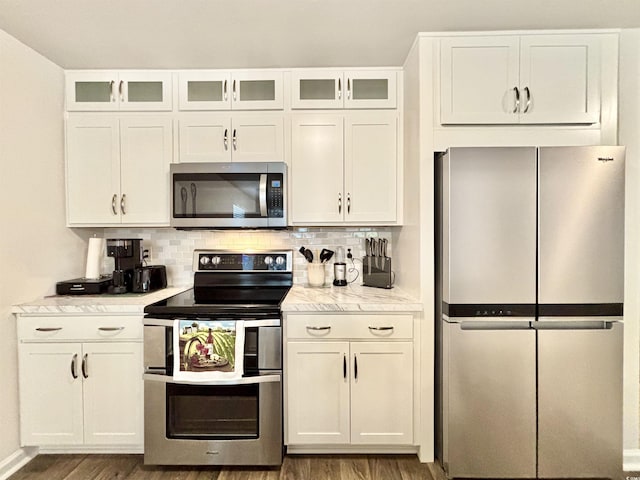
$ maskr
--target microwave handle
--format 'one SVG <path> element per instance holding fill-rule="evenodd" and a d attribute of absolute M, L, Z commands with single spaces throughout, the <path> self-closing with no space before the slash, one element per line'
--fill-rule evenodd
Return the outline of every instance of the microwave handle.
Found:
<path fill-rule="evenodd" d="M 261 217 L 267 217 L 267 174 L 261 174 L 260 177 L 259 187 L 260 207 L 260 213 Z"/>

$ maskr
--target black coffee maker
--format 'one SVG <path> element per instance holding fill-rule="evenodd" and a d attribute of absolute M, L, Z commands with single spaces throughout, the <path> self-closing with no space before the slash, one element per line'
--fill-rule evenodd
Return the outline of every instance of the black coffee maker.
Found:
<path fill-rule="evenodd" d="M 113 257 L 115 261 L 115 268 L 113 273 L 112 284 L 109 288 L 108 293 L 119 294 L 133 291 L 134 273 L 135 269 L 142 266 L 143 253 L 142 248 L 141 239 L 106 239 L 107 257 Z"/>

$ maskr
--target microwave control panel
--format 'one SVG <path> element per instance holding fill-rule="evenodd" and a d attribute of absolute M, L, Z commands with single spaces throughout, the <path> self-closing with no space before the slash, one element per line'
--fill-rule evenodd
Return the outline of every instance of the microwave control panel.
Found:
<path fill-rule="evenodd" d="M 283 174 L 268 174 L 267 179 L 267 216 L 271 218 L 282 218 L 284 215 L 284 195 Z"/>

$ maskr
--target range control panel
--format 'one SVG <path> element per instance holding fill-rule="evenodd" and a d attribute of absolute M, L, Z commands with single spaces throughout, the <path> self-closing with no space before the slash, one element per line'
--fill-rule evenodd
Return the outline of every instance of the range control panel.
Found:
<path fill-rule="evenodd" d="M 252 271 L 262 272 L 267 271 L 288 272 L 292 271 L 292 251 L 280 250 L 252 252 L 233 252 L 217 250 L 196 250 L 194 253 L 193 271 L 198 272 L 215 271 L 219 272 L 224 271 L 236 272 L 241 271 L 251 272 Z"/>

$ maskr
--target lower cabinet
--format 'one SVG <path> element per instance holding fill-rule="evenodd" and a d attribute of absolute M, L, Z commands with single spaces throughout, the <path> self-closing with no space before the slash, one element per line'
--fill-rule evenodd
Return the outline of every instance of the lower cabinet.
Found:
<path fill-rule="evenodd" d="M 88 338 L 83 341 L 66 342 L 60 332 L 70 327 L 68 318 L 51 324 L 51 318 L 38 323 L 37 331 L 44 332 L 40 341 L 20 337 L 19 352 L 20 418 L 22 446 L 141 446 L 143 442 L 143 418 L 142 341 L 119 340 L 116 335 L 127 330 L 122 326 L 112 326 L 118 317 L 110 317 L 109 326 L 99 327 L 106 335 L 94 339 Z M 57 333 L 60 337 L 52 337 L 51 333 Z"/>
<path fill-rule="evenodd" d="M 286 348 L 287 410 L 287 440 L 289 445 L 413 445 L 414 362 L 413 355 L 413 342 L 411 338 L 392 338 L 404 336 L 402 326 L 394 327 L 394 322 L 409 322 L 409 332 L 412 316 L 352 315 L 294 315 L 286 318 L 289 325 Z M 355 322 L 353 332 L 340 332 L 338 326 L 330 325 L 332 321 Z M 336 341 L 334 337 L 344 336 L 344 340 Z M 308 325 L 301 327 L 300 323 L 305 321 Z M 305 336 L 305 330 L 310 338 L 299 338 Z"/>

